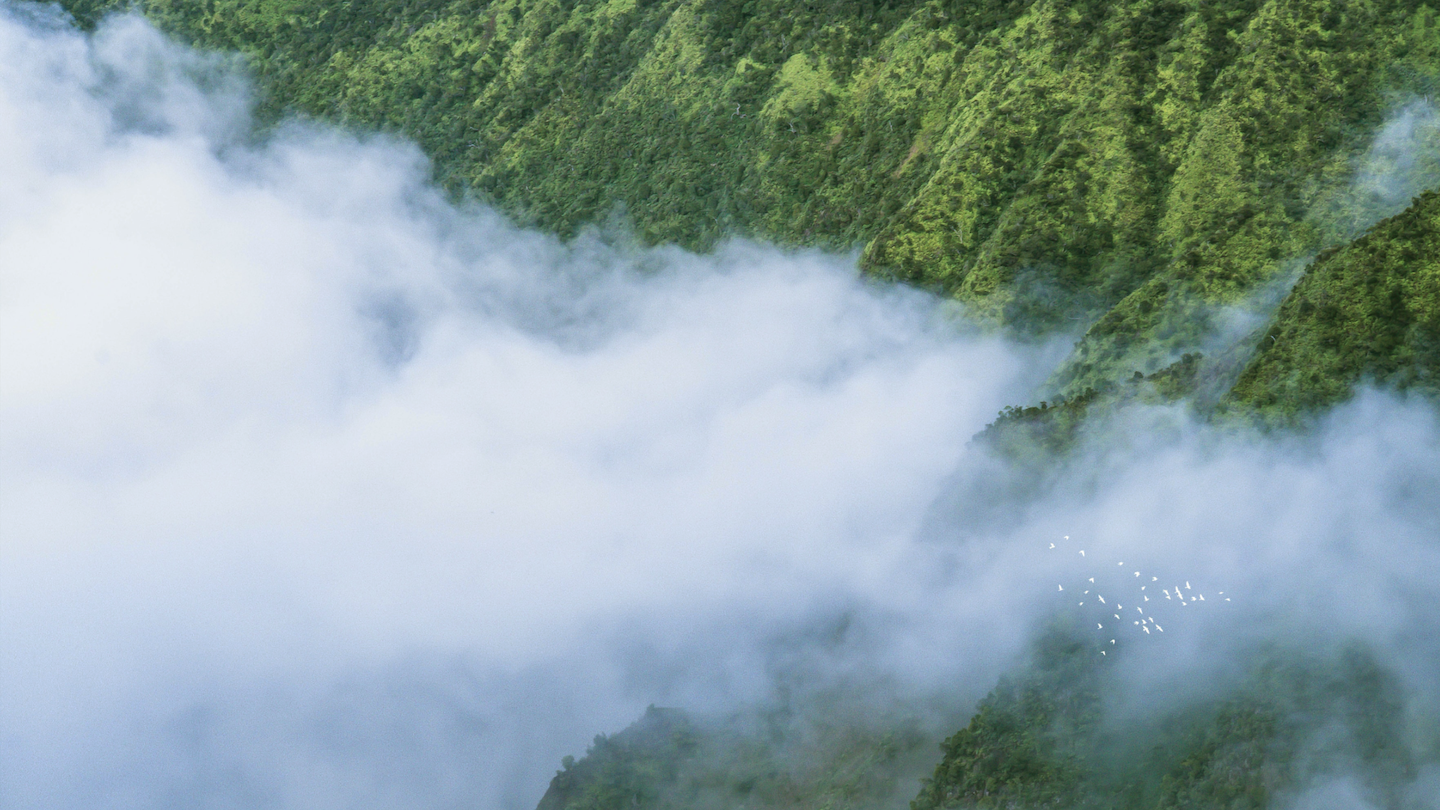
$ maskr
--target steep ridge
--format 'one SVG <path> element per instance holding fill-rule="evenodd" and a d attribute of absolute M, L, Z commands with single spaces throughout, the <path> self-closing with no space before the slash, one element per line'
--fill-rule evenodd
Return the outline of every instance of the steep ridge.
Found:
<path fill-rule="evenodd" d="M 1435 394 L 1440 390 L 1440 210 L 1440 193 L 1426 192 L 1406 212 L 1381 222 L 1360 238 L 1322 254 L 1295 287 L 1260 340 L 1255 356 L 1228 397 L 1235 406 L 1291 415 L 1301 411 L 1312 411 L 1349 396 L 1352 381 L 1359 379 L 1400 389 Z"/>
<path fill-rule="evenodd" d="M 1067 392 L 1162 365 L 1206 329 L 1193 318 L 1198 305 L 1233 302 L 1292 263 L 1347 236 L 1331 210 L 1394 99 L 1440 95 L 1440 33 L 1434 8 L 1417 2 L 1036 2 L 782 3 L 409 0 L 405 2 L 289 0 L 189 2 L 148 0 L 140 5 L 157 21 L 201 44 L 250 53 L 272 111 L 294 110 L 415 137 L 435 159 L 437 175 L 455 190 L 474 191 L 524 221 L 566 234 L 621 210 L 646 240 L 703 247 L 730 233 L 842 248 L 862 245 L 869 269 L 954 295 L 985 316 L 1028 331 L 1097 322 L 1058 384 Z M 66 5 L 86 20 L 117 2 L 72 0 Z"/>
<path fill-rule="evenodd" d="M 639 720 L 618 734 L 597 736 L 584 759 L 566 758 L 539 804 L 537 810 L 603 810 L 625 806 L 669 809 L 734 807 L 771 808 L 826 806 L 837 808 L 905 807 L 920 764 L 930 762 L 931 738 L 901 724 L 888 729 L 849 721 L 841 715 L 813 725 L 778 712 L 768 715 L 700 719 L 677 709 L 651 707 Z"/>
<path fill-rule="evenodd" d="M 1118 810 L 1176 810 L 1187 807 L 1262 810 L 1293 800 L 1297 787 L 1320 778 L 1340 760 L 1362 793 L 1385 807 L 1426 807 L 1405 790 L 1420 766 L 1403 743 L 1408 724 L 1395 675 L 1359 644 L 1323 654 L 1276 647 L 1261 657 L 1230 687 L 1141 717 L 1123 709 L 1110 661 L 1097 657 L 1072 629 L 1055 628 L 1037 641 L 1028 664 L 1000 681 L 966 725 L 940 744 L 941 758 L 908 805 L 910 809 L 1055 807 Z M 820 744 L 786 747 L 770 735 L 699 721 L 679 711 L 653 708 L 635 724 L 613 737 L 598 737 L 584 759 L 562 763 L 538 810 L 607 810 L 611 808 L 790 807 L 874 808 L 907 806 L 895 790 L 901 776 L 915 776 L 913 759 L 923 735 L 843 732 Z"/>
<path fill-rule="evenodd" d="M 1031 669 L 1005 681 L 983 702 L 973 721 L 943 744 L 944 758 L 911 806 L 915 810 L 958 806 L 990 807 L 1179 808 L 1266 808 L 1305 777 L 1317 758 L 1312 748 L 1336 744 L 1335 738 L 1359 740 L 1365 753 L 1354 768 L 1368 788 L 1396 806 L 1396 776 L 1415 770 L 1404 749 L 1390 743 L 1403 735 L 1401 710 L 1389 697 L 1397 691 L 1392 676 L 1362 649 L 1346 650 L 1330 661 L 1285 650 L 1256 665 L 1242 684 L 1222 698 L 1209 699 L 1145 719 L 1107 717 L 1107 687 L 1092 656 L 1083 654 L 1081 646 L 1053 638 L 1041 644 Z"/>

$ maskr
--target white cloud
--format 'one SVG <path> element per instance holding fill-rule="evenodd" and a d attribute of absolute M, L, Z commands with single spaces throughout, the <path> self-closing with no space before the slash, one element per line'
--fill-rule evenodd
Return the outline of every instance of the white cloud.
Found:
<path fill-rule="evenodd" d="M 1420 689 L 1437 658 L 1419 630 L 1435 622 L 1424 585 L 1436 581 L 1437 432 L 1429 406 L 1372 397 L 1339 414 L 1316 439 L 1263 443 L 1194 425 L 1175 412 L 1129 414 L 1111 451 L 1091 455 L 1045 493 L 995 493 L 1007 470 L 966 442 L 1005 404 L 1025 401 L 1058 355 L 963 331 L 926 295 L 860 281 L 851 259 L 732 242 L 711 255 L 613 248 L 593 233 L 568 244 L 511 226 L 491 211 L 454 208 L 426 183 L 424 159 L 410 145 L 293 126 L 258 146 L 245 142 L 244 87 L 219 61 L 175 47 L 135 18 L 113 20 L 92 40 L 7 6 L 0 14 L 0 177 L 0 263 L 0 788 L 8 807 L 253 806 L 532 806 L 559 759 L 655 702 L 718 710 L 765 698 L 786 666 L 964 703 L 985 692 L 1045 618 L 1070 606 L 1049 592 L 1086 570 L 1045 547 L 1068 533 L 1108 566 L 1112 557 L 1235 593 L 1234 619 L 1176 617 L 1171 635 L 1123 672 L 1168 696 L 1182 667 L 1219 670 L 1255 636 L 1334 629 L 1376 640 Z"/>
<path fill-rule="evenodd" d="M 23 807 L 64 783 L 63 804 L 113 801 L 85 791 L 162 790 L 106 770 L 121 722 L 152 728 L 171 714 L 271 684 L 298 693 L 325 688 L 354 667 L 383 670 L 414 654 L 462 659 L 483 672 L 501 705 L 523 693 L 535 667 L 565 658 L 578 669 L 547 682 L 574 691 L 573 712 L 536 758 L 506 767 L 534 793 L 559 756 L 658 697 L 610 683 L 611 641 L 576 656 L 586 637 L 665 617 L 661 633 L 683 638 L 730 613 L 777 629 L 803 620 L 815 599 L 844 598 L 855 586 L 885 599 L 886 581 L 863 581 L 891 559 L 973 432 L 1032 381 L 1027 354 L 994 339 L 959 336 L 924 295 L 861 283 L 850 260 L 731 243 L 712 256 L 612 249 L 591 235 L 569 244 L 515 229 L 490 212 L 455 210 L 425 183 L 425 163 L 411 145 L 296 128 L 254 148 L 237 139 L 236 107 L 244 98 L 210 60 L 170 44 L 138 20 L 122 17 L 89 41 L 66 29 L 21 24 L 12 9 L 0 30 L 6 76 L 4 154 L 22 183 L 4 186 L 0 242 L 4 289 L 0 339 L 5 611 L 7 753 L 26 763 L 7 771 L 8 791 Z M 522 726 L 546 710 L 527 699 L 507 721 Z M 712 642 L 742 660 L 760 653 L 724 638 Z"/>

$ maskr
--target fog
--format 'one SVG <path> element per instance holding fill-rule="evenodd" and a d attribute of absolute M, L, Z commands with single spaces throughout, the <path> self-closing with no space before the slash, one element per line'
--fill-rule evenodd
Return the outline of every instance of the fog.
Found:
<path fill-rule="evenodd" d="M 0 803 L 9 808 L 250 807 L 533 807 L 563 757 L 657 704 L 721 713 L 832 685 L 898 704 L 972 707 L 1056 615 L 1088 616 L 1070 598 L 1076 582 L 1137 570 L 1231 595 L 1173 612 L 1163 637 L 1130 635 L 1113 668 L 1133 712 L 1144 713 L 1241 676 L 1248 651 L 1273 640 L 1318 649 L 1362 639 L 1401 677 L 1419 718 L 1439 704 L 1440 439 L 1433 405 L 1367 392 L 1304 436 L 1261 437 L 1197 424 L 1182 408 L 1123 412 L 1037 491 L 970 439 L 1005 405 L 1028 401 L 1070 344 L 1019 345 L 968 327 L 961 311 L 918 292 L 862 280 L 854 259 L 733 241 L 707 255 L 632 246 L 623 234 L 594 231 L 569 242 L 517 228 L 481 205 L 455 205 L 429 185 L 426 160 L 411 144 L 293 122 L 260 139 L 250 131 L 247 83 L 229 60 L 175 46 L 135 17 L 113 18 L 91 39 L 37 7 L 0 5 L 0 711 Z M 1317 808 L 1363 789 L 1338 772 L 1294 798 Z"/>
<path fill-rule="evenodd" d="M 1371 136 L 1367 149 L 1352 158 L 1352 175 L 1347 183 L 1319 196 L 1308 217 L 1329 240 L 1346 241 L 1353 239 L 1379 220 L 1399 213 L 1409 206 L 1413 198 L 1440 185 L 1440 115 L 1429 96 L 1404 95 L 1393 99 L 1386 119 Z"/>

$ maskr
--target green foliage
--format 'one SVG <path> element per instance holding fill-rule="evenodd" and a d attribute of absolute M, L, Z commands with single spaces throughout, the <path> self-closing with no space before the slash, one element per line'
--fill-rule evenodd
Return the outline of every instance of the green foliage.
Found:
<path fill-rule="evenodd" d="M 1092 413 L 1109 413 L 1124 405 L 1135 403 L 1166 404 L 1181 401 L 1193 395 L 1201 382 L 1200 371 L 1205 357 L 1199 353 L 1187 353 L 1174 363 L 1149 375 L 1137 371 L 1123 383 L 1103 385 L 1100 389 L 1090 388 L 1072 397 L 1052 403 L 1044 401 L 1038 406 L 1010 406 L 1001 411 L 997 419 L 976 436 L 976 441 L 1016 463 L 1027 463 L 1037 468 L 1049 465 L 1072 449 L 1081 438 L 1083 429 L 1093 424 Z"/>
<path fill-rule="evenodd" d="M 1089 646 L 1074 638 L 1054 633 L 1041 638 L 1035 660 L 1021 678 L 1005 678 L 981 703 L 969 725 L 942 743 L 943 759 L 911 805 L 912 810 L 928 810 L 959 805 L 973 807 L 1049 806 L 1071 799 L 1082 783 L 1083 767 L 1075 741 L 1092 735 L 1099 716 L 1100 687 L 1097 681 L 1097 654 Z"/>
<path fill-rule="evenodd" d="M 1087 356 L 1065 382 L 1070 394 L 1130 375 L 1129 348 L 1157 339 L 1171 349 L 1196 348 L 1165 301 L 1231 301 L 1275 274 L 1283 261 L 1323 247 L 1327 236 L 1306 212 L 1339 194 L 1394 92 L 1433 92 L 1440 77 L 1435 13 L 1409 0 L 1130 0 L 1118 4 L 1083 0 L 841 0 L 821 4 L 692 0 L 139 0 L 152 19 L 202 44 L 249 52 L 271 115 L 290 110 L 412 136 L 434 157 L 438 177 L 457 192 L 476 193 L 524 221 L 566 234 L 621 209 L 646 240 L 704 247 L 733 231 L 793 244 L 864 247 L 870 269 L 957 296 L 981 314 L 1028 331 L 1093 320 L 1133 294 L 1140 296 L 1092 329 Z M 78 16 L 92 20 L 107 0 L 67 0 Z"/>
<path fill-rule="evenodd" d="M 921 772 L 917 756 L 931 739 L 898 722 L 883 730 L 839 715 L 808 726 L 785 713 L 761 718 L 695 719 L 677 710 L 650 708 L 642 719 L 617 735 L 597 738 L 585 757 L 577 761 L 568 756 L 539 804 L 538 810 L 681 810 L 749 808 L 902 808 L 914 782 Z"/>
<path fill-rule="evenodd" d="M 682 711 L 651 706 L 642 718 L 620 733 L 610 737 L 597 736 L 584 759 L 577 762 L 568 756 L 538 806 L 538 810 L 604 810 L 654 804 L 659 788 L 674 781 L 682 762 L 695 754 L 700 740 L 700 731 Z"/>
<path fill-rule="evenodd" d="M 1113 406 L 1117 398 L 1116 387 L 1108 386 L 1102 390 L 1091 388 L 1074 397 L 1052 404 L 1043 400 L 1039 406 L 1009 406 L 977 436 L 976 440 L 1003 455 L 1017 461 L 1027 459 L 1042 463 L 1061 455 L 1072 446 L 1081 427 L 1085 424 L 1092 405 Z"/>
<path fill-rule="evenodd" d="M 940 744 L 941 759 L 909 805 L 911 809 L 1057 807 L 1081 810 L 1261 810 L 1320 775 L 1339 772 L 1355 777 L 1377 806 L 1397 806 L 1404 785 L 1428 758 L 1407 743 L 1430 720 L 1409 710 L 1399 680 L 1359 645 L 1324 653 L 1279 649 L 1256 652 L 1248 673 L 1142 712 L 1127 708 L 1115 667 L 1139 649 L 1118 645 L 1102 657 L 1085 634 L 1057 626 L 1040 636 L 1027 664 L 1005 678 L 980 702 L 970 723 Z M 804 729 L 783 716 L 720 721 L 695 719 L 676 710 L 651 708 L 637 723 L 616 735 L 598 737 L 584 759 L 565 759 L 538 810 L 584 810 L 734 808 L 901 808 L 924 735 L 832 717 Z"/>
<path fill-rule="evenodd" d="M 1383 806 L 1393 806 L 1400 785 L 1415 774 L 1415 756 L 1405 748 L 1406 720 L 1399 681 L 1361 648 L 1350 648 L 1328 657 L 1275 649 L 1262 656 L 1245 680 L 1195 695 L 1187 704 L 1148 716 L 1113 716 L 1117 685 L 1111 674 L 1115 658 L 1131 651 L 1116 647 L 1110 657 L 1099 656 L 1092 646 L 1052 633 L 1028 669 L 1003 681 L 981 704 L 971 724 L 943 744 L 944 757 L 911 806 L 913 810 L 948 808 L 1056 807 L 1116 810 L 1259 810 L 1312 777 L 1339 768 L 1356 775 Z"/>
<path fill-rule="evenodd" d="M 1231 393 L 1229 403 L 1287 418 L 1348 398 L 1358 380 L 1440 394 L 1440 193 L 1426 192 L 1401 214 L 1385 220 L 1351 243 L 1320 254 L 1286 300 L 1258 344 L 1255 355 Z"/>
<path fill-rule="evenodd" d="M 621 213 L 645 240 L 705 248 L 730 232 L 845 249 L 862 244 L 868 269 L 958 297 L 977 315 L 1027 332 L 1091 324 L 1049 388 L 1067 399 L 1169 366 L 1186 353 L 1211 353 L 1216 313 L 1288 281 L 1299 262 L 1397 211 L 1358 182 L 1378 170 L 1369 142 L 1398 98 L 1440 96 L 1440 14 L 1416 0 L 993 0 L 841 0 L 819 4 L 748 0 L 137 0 L 153 20 L 200 44 L 250 53 L 268 118 L 295 112 L 413 137 L 433 156 L 437 177 L 455 192 L 480 196 L 521 221 L 566 234 Z M 65 0 L 64 4 L 86 23 L 122 0 Z M 1440 183 L 1440 161 L 1404 170 Z"/>

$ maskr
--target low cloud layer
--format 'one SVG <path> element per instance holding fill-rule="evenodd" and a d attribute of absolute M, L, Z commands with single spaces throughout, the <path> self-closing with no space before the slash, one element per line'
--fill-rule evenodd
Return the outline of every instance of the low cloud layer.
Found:
<path fill-rule="evenodd" d="M 1032 357 L 995 339 L 963 338 L 929 298 L 860 282 L 851 260 L 734 243 L 711 257 L 607 247 L 597 236 L 567 244 L 516 229 L 488 210 L 456 210 L 425 183 L 425 162 L 411 145 L 295 127 L 256 147 L 243 141 L 243 89 L 217 60 L 174 47 L 136 18 L 113 21 L 92 42 L 56 24 L 19 21 L 11 8 L 4 23 L 5 176 L 0 263 L 4 268 L 3 413 L 7 793 L 21 806 L 103 806 L 115 796 L 166 789 L 167 725 L 191 710 L 214 713 L 215 735 L 257 711 L 265 728 L 214 753 L 291 806 L 328 806 L 279 772 L 310 769 L 249 759 L 248 747 L 283 751 L 284 727 L 334 701 L 338 724 L 367 724 L 331 692 L 352 677 L 363 695 L 387 677 L 476 689 L 470 761 L 444 754 L 494 782 L 455 776 L 490 805 L 532 804 L 561 755 L 630 720 L 650 701 L 732 702 L 763 693 L 764 658 L 753 637 L 790 630 L 847 598 L 888 589 L 883 575 L 972 433 L 1033 382 Z M 383 694 L 365 697 L 360 712 L 409 714 Z M 679 645 L 699 646 L 708 658 L 675 659 Z M 408 734 L 440 734 L 407 716 Z M 535 752 L 522 752 L 526 733 L 542 737 Z M 415 777 L 405 790 L 440 790 Z"/>
<path fill-rule="evenodd" d="M 1199 427 L 1175 410 L 1129 412 L 1044 494 L 1006 490 L 1007 469 L 968 441 L 1003 405 L 1025 401 L 1059 358 L 1054 347 L 1020 347 L 974 332 L 927 295 L 861 281 L 852 259 L 732 242 L 711 255 L 617 246 L 597 233 L 567 243 L 516 228 L 488 209 L 453 206 L 427 184 L 424 158 L 410 145 L 293 124 L 258 144 L 249 139 L 246 85 L 225 60 L 176 47 L 136 18 L 114 18 L 90 39 L 33 6 L 0 6 L 0 552 L 0 800 L 9 808 L 240 807 L 533 807 L 562 754 L 580 754 L 592 734 L 621 728 L 652 702 L 720 712 L 772 698 L 786 672 L 823 684 L 882 684 L 896 696 L 968 705 L 1022 654 L 1034 630 L 1072 607 L 1069 588 L 1116 562 L 1234 594 L 1182 618 L 1115 669 L 1133 684 L 1137 707 L 1220 680 L 1265 639 L 1374 643 L 1423 705 L 1440 695 L 1434 583 L 1440 582 L 1440 445 L 1433 408 L 1370 394 L 1333 416 L 1314 437 L 1262 440 Z M 1311 789 L 1315 797 L 1353 788 L 1340 780 Z"/>

